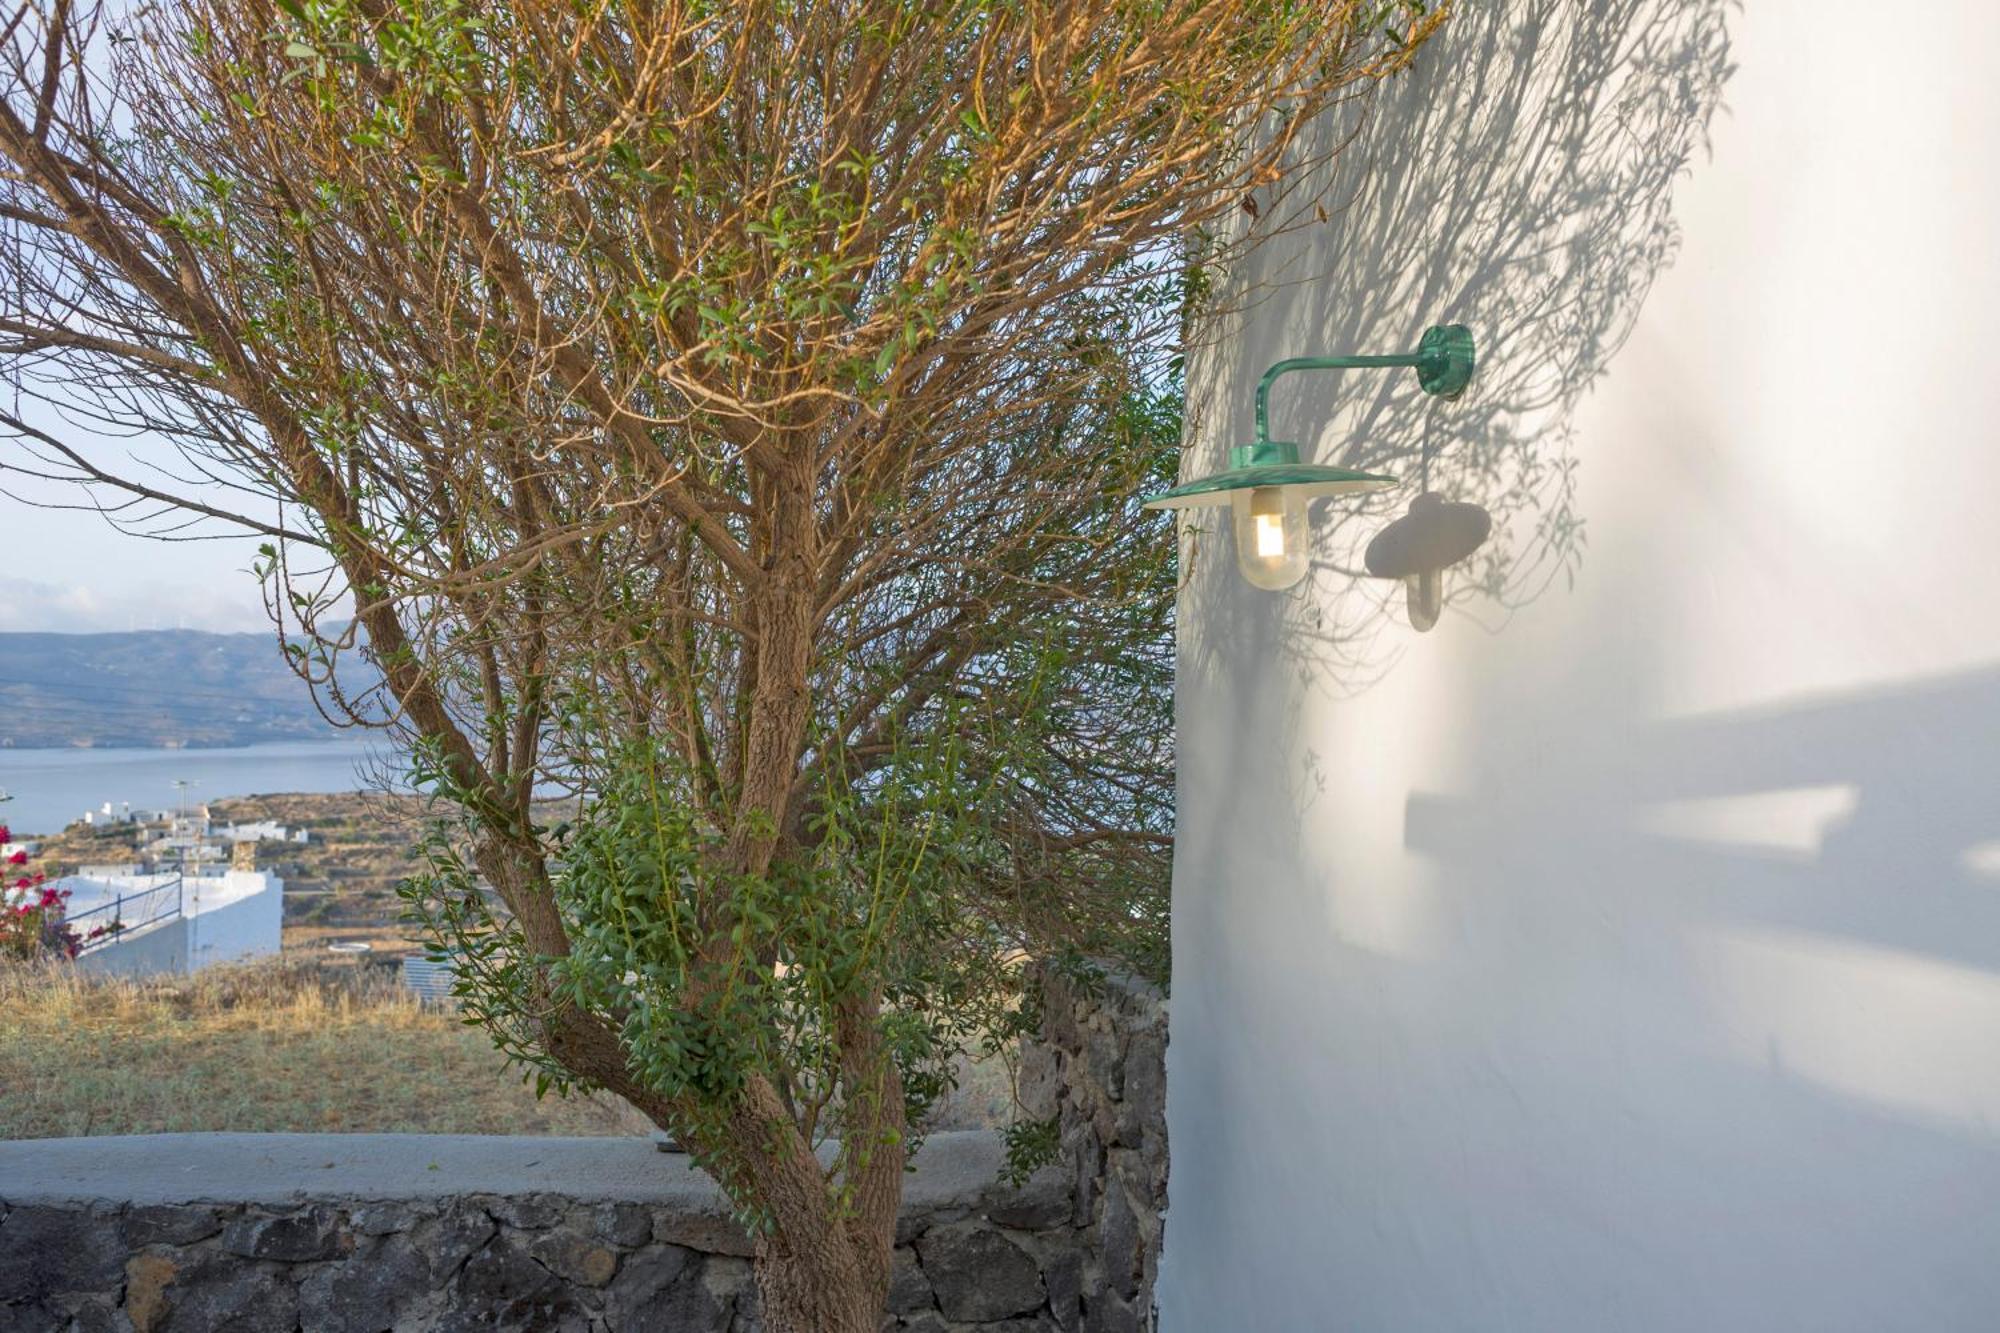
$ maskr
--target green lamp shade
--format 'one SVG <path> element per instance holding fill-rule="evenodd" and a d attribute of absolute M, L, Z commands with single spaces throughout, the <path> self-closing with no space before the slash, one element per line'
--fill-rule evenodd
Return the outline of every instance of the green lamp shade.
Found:
<path fill-rule="evenodd" d="M 1231 469 L 1177 487 L 1141 502 L 1146 509 L 1180 509 L 1231 504 L 1233 491 L 1281 486 L 1300 500 L 1373 490 L 1395 484 L 1395 478 L 1351 469 L 1299 462 L 1298 445 L 1290 442 L 1267 442 L 1231 448 Z"/>
<path fill-rule="evenodd" d="M 1392 477 L 1335 467 L 1299 463 L 1297 445 L 1287 442 L 1265 442 L 1231 449 L 1231 470 L 1192 482 L 1142 502 L 1149 509 L 1176 509 L 1228 505 L 1231 509 L 1239 572 L 1254 586 L 1276 592 L 1303 580 L 1310 567 L 1310 544 L 1305 505 L 1310 498 L 1370 490 L 1393 484 Z"/>

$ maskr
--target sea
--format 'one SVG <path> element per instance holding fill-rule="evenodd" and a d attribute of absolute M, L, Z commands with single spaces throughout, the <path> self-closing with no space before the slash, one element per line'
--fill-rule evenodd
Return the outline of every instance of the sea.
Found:
<path fill-rule="evenodd" d="M 286 793 L 335 793 L 379 788 L 392 756 L 382 740 L 344 738 L 330 741 L 296 741 L 200 749 L 123 748 L 0 749 L 0 792 L 10 798 L 0 802 L 0 822 L 18 835 L 50 835 L 106 803 L 129 803 L 134 811 L 174 810 L 184 791 L 189 805 L 234 796 Z"/>

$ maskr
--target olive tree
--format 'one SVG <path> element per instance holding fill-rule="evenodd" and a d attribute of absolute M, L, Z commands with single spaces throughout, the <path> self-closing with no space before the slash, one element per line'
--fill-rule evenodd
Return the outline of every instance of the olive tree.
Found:
<path fill-rule="evenodd" d="M 111 7 L 32 0 L 0 32 L 0 353 L 8 367 L 6 467 L 79 483 L 114 522 L 168 536 L 211 524 L 254 533 L 279 644 L 333 712 L 402 736 L 416 777 L 457 812 L 409 897 L 458 966 L 467 1010 L 550 1082 L 615 1091 L 690 1144 L 753 1230 L 766 1327 L 834 1333 L 876 1329 L 907 1158 L 958 1051 L 1022 1016 L 1011 966 L 1022 955 L 1157 954 L 1170 833 L 1169 536 L 1143 523 L 1132 497 L 1173 472 L 1182 321 L 1252 217 L 1284 199 L 1307 121 L 1405 64 L 1442 16 L 1404 0 L 192 0 Z M 574 792 L 573 817 L 538 821 L 537 793 Z"/>

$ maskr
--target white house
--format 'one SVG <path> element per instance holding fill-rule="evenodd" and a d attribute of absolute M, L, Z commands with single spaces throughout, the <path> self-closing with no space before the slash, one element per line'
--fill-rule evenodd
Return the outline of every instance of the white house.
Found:
<path fill-rule="evenodd" d="M 1948 1333 L 2000 1324 L 2000 449 L 2000 151 L 2000 8 L 1958 0 L 1925 7 L 1915 31 L 1880 6 L 1795 0 L 1528 0 L 1459 7 L 1442 40 L 1360 123 L 1332 173 L 1328 217 L 1269 242 L 1234 280 L 1252 298 L 1198 360 L 1185 476 L 1206 474 L 1250 431 L 1251 390 L 1264 367 L 1293 354 L 1405 351 L 1428 323 L 1464 322 L 1480 339 L 1480 371 L 1459 403 L 1426 402 L 1406 373 L 1353 372 L 1285 382 L 1271 406 L 1278 432 L 1324 463 L 1365 438 L 1369 460 L 1434 488 L 1493 508 L 1501 525 L 1434 632 L 1411 630 L 1398 588 L 1342 574 L 1416 490 L 1316 503 L 1319 569 L 1292 593 L 1259 592 L 1236 577 L 1226 532 L 1194 540 L 1181 614 L 1170 1114 L 1173 1167 L 1159 1297 L 1163 1330 Z"/>
<path fill-rule="evenodd" d="M 212 832 L 212 836 L 231 843 L 270 841 L 306 844 L 310 841 L 310 830 L 302 828 L 294 829 L 273 819 L 252 822 L 232 823 Z"/>
<path fill-rule="evenodd" d="M 234 843 L 265 841 L 286 841 L 290 837 L 288 827 L 274 820 L 263 820 L 229 824 L 213 832 L 223 841 Z"/>
<path fill-rule="evenodd" d="M 96 877 L 74 876 L 55 881 L 55 886 L 70 891 L 67 919 L 83 934 L 117 919 L 125 928 L 90 941 L 77 961 L 82 970 L 123 975 L 194 972 L 212 964 L 245 961 L 281 951 L 283 880 L 265 872 L 230 870 L 218 874 L 181 876 L 171 873 Z"/>

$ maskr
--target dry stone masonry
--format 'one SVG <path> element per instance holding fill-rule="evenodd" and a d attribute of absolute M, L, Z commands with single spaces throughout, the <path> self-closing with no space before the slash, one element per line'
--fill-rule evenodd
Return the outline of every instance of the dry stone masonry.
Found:
<path fill-rule="evenodd" d="M 642 1141 L 379 1135 L 172 1135 L 0 1143 L 0 1333 L 459 1333 L 476 1329 L 569 1333 L 755 1333 L 761 1329 L 746 1240 L 710 1181 Z M 885 1329 L 923 1333 L 1133 1333 L 1152 1328 L 1151 1299 L 1165 1199 L 1164 1002 L 1143 984 L 1117 979 L 1092 994 L 1050 983 L 1045 1039 L 1023 1051 L 1023 1094 L 1032 1115 L 1059 1123 L 1063 1157 L 1016 1189 L 996 1183 L 1003 1153 L 993 1133 L 937 1134 L 908 1178 Z"/>
<path fill-rule="evenodd" d="M 1156 989 L 1134 978 L 1113 976 L 1086 990 L 1053 976 L 1045 977 L 1042 1040 L 1023 1046 L 1020 1091 L 1025 1113 L 1037 1119 L 1057 1120 L 1067 1199 L 1078 1240 L 1069 1252 L 1079 1269 L 1061 1274 L 1066 1294 L 1058 1313 L 1071 1305 L 1066 1293 L 1073 1283 L 1087 1317 L 1081 1325 L 1057 1324 L 1066 1333 L 1079 1326 L 1091 1333 L 1125 1333 L 1153 1328 L 1152 1300 L 1167 1200 L 1168 1156 L 1165 1117 L 1165 1050 L 1168 1033 L 1166 1002 Z"/>

